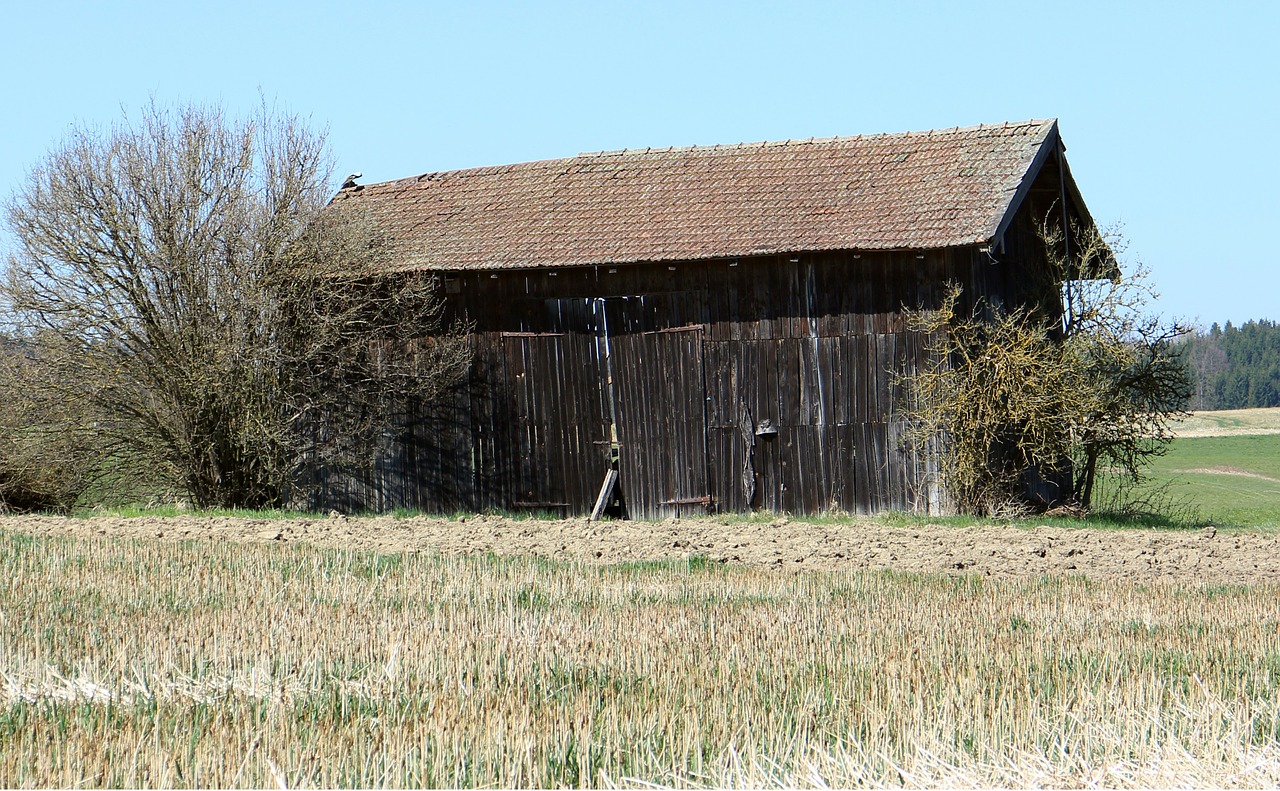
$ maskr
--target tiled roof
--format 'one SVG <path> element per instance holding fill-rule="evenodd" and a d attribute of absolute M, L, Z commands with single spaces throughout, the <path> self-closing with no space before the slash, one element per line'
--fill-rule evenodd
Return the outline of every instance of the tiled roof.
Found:
<path fill-rule="evenodd" d="M 343 190 L 335 199 L 364 202 L 387 237 L 395 268 L 461 269 L 543 267 L 731 257 L 839 249 L 923 249 L 984 243 L 991 239 L 1042 146 L 1058 137 L 1054 120 L 921 132 L 722 146 L 632 150 L 586 154 L 571 158 L 437 173 Z"/>

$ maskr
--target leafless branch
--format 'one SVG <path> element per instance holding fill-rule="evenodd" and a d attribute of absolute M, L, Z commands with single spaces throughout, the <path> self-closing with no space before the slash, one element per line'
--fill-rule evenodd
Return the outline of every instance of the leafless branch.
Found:
<path fill-rule="evenodd" d="M 257 506 L 281 502 L 305 459 L 370 458 L 370 448 L 397 403 L 434 397 L 469 365 L 467 346 L 446 324 L 431 278 L 418 274 L 382 276 L 378 240 L 366 218 L 347 206 L 326 209 L 330 164 L 324 137 L 311 132 L 296 118 L 268 114 L 236 122 L 218 110 L 198 107 L 169 110 L 152 105 L 137 124 L 123 123 L 107 133 L 79 130 L 31 173 L 24 188 L 5 208 L 19 248 L 8 264 L 2 294 L 17 337 L 40 346 L 39 360 L 50 370 L 56 393 L 93 424 L 98 455 L 118 473 L 167 485 L 203 505 Z"/>

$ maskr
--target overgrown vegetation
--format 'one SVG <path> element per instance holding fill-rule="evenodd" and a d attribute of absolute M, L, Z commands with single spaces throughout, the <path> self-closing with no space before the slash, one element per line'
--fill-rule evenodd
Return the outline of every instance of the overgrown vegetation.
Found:
<path fill-rule="evenodd" d="M 379 242 L 366 218 L 345 204 L 328 208 L 330 164 L 324 137 L 307 129 L 299 119 L 264 111 L 250 120 L 230 120 L 217 109 L 190 107 L 172 111 L 152 105 L 137 122 L 127 119 L 108 132 L 78 129 L 34 169 L 6 211 L 18 245 L 0 286 L 0 303 L 8 336 L 0 366 L 0 433 L 10 437 L 0 448 L 0 506 L 70 508 L 87 477 L 108 488 L 138 483 L 179 493 L 199 506 L 258 507 L 283 505 L 304 464 L 370 464 L 392 411 L 414 400 L 430 399 L 457 379 L 469 360 L 466 344 L 446 325 L 432 279 L 420 273 L 381 276 Z M 67 471 L 66 480 L 46 480 L 53 466 Z M 67 457 L 71 464 L 51 465 L 51 455 Z"/>
<path fill-rule="evenodd" d="M 854 572 L 788 574 L 683 560 L 610 568 L 530 559 L 378 554 L 298 546 L 0 535 L 0 609 L 4 651 L 0 655 L 0 785 L 8 787 L 525 786 L 552 787 L 625 784 L 898 786 L 1272 786 L 1280 781 L 1280 591 L 1275 585 L 1182 587 L 1056 578 L 1009 580 Z"/>
<path fill-rule="evenodd" d="M 1172 344 L 1183 330 L 1145 313 L 1154 295 L 1143 267 L 1121 271 L 1114 255 L 1118 240 L 1095 233 L 1068 235 L 1047 225 L 1042 235 L 1051 283 L 1061 284 L 1062 302 L 1009 309 L 977 302 L 969 313 L 960 311 L 961 289 L 955 285 L 939 309 L 909 314 L 913 328 L 928 335 L 932 363 L 908 382 L 913 398 L 906 411 L 914 440 L 928 449 L 940 448 L 939 474 L 954 506 L 972 515 L 1016 512 L 1070 500 L 1087 510 L 1093 503 L 1095 485 L 1102 471 L 1137 484 L 1151 459 L 1163 453 L 1173 436 L 1170 422 L 1181 415 L 1190 389 L 1187 374 Z"/>

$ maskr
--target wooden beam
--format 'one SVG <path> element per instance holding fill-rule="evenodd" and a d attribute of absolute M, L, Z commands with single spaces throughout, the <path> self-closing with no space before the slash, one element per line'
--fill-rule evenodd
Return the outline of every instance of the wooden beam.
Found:
<path fill-rule="evenodd" d="M 619 472 L 615 469 L 609 469 L 606 474 L 590 517 L 588 521 L 598 521 L 601 517 L 605 509 L 612 498 L 613 492 L 616 486 Z"/>

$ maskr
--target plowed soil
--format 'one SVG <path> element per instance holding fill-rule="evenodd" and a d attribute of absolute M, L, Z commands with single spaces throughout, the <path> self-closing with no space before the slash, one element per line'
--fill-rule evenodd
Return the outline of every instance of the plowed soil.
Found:
<path fill-rule="evenodd" d="M 366 549 L 386 553 L 421 551 L 455 554 L 493 553 L 509 556 L 538 556 L 603 564 L 700 556 L 716 562 L 790 569 L 878 569 L 1007 577 L 1065 574 L 1095 578 L 1218 584 L 1280 582 L 1280 535 L 1263 532 L 1118 530 L 999 526 L 960 527 L 934 526 L 894 527 L 861 520 L 817 524 L 780 518 L 772 521 L 689 519 L 656 523 L 517 520 L 489 515 L 456 519 L 371 517 L 365 518 L 260 519 L 198 516 L 78 519 L 40 516 L 0 516 L 0 529 L 37 535 L 62 534 L 167 540 L 197 540 L 275 543 L 302 542 L 323 546 Z"/>

